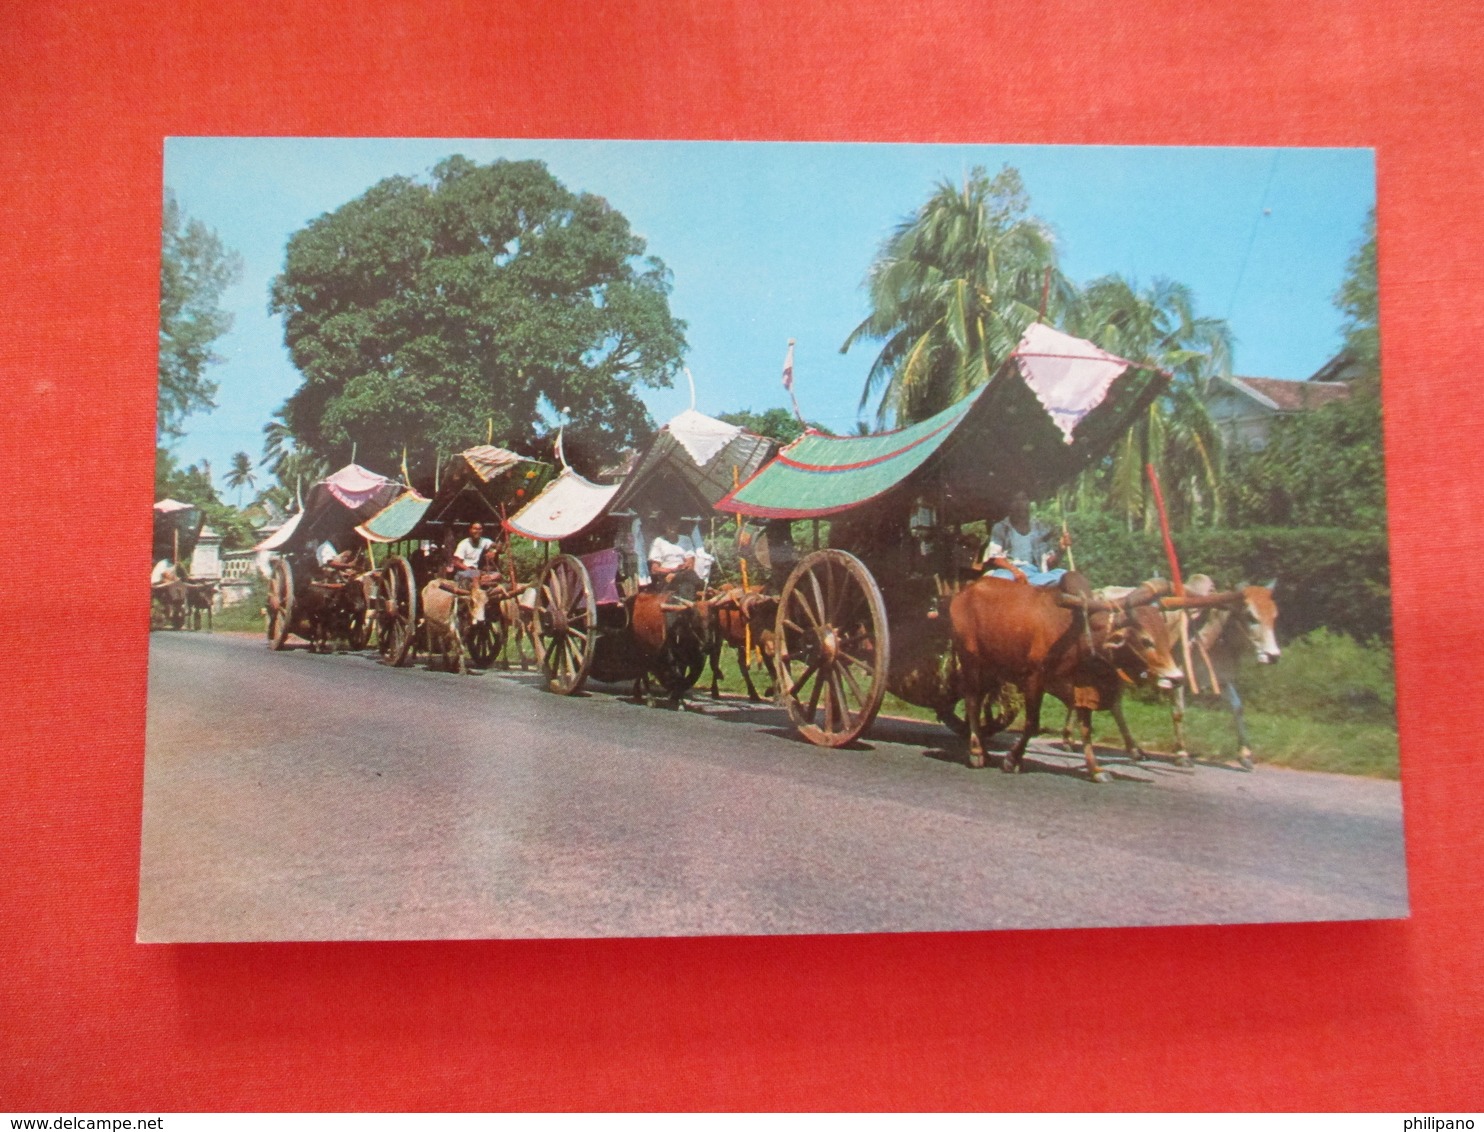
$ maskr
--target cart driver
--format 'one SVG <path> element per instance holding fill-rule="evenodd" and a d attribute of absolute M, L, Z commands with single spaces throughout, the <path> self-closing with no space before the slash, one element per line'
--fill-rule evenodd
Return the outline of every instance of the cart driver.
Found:
<path fill-rule="evenodd" d="M 331 540 L 325 538 L 315 550 L 316 563 L 320 567 L 322 574 L 332 580 L 337 576 L 342 580 L 347 576 L 356 572 L 358 565 L 359 549 L 353 548 L 340 552 Z"/>
<path fill-rule="evenodd" d="M 464 584 L 472 584 L 480 575 L 481 569 L 486 563 L 486 557 L 494 546 L 493 540 L 483 536 L 483 524 L 476 520 L 469 525 L 466 537 L 454 549 L 452 562 L 455 580 Z"/>
<path fill-rule="evenodd" d="M 1029 501 L 1024 492 L 1015 492 L 1008 515 L 992 526 L 978 566 L 991 576 L 1028 582 L 1038 586 L 1055 585 L 1067 571 L 1058 567 L 1062 552 L 1071 546 L 1070 537 L 1064 533 L 1058 539 L 1047 525 L 1032 516 Z"/>
<path fill-rule="evenodd" d="M 660 517 L 661 534 L 652 540 L 647 556 L 650 575 L 656 588 L 673 594 L 687 601 L 695 601 L 701 582 L 696 567 L 697 546 L 691 536 L 682 534 L 680 520 L 671 514 Z"/>

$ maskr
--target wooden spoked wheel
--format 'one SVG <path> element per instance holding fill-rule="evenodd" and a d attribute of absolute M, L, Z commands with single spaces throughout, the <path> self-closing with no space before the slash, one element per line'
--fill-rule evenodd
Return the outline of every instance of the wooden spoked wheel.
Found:
<path fill-rule="evenodd" d="M 286 646 L 293 622 L 295 601 L 292 568 L 287 559 L 280 557 L 274 560 L 269 577 L 267 635 L 270 648 L 280 651 Z"/>
<path fill-rule="evenodd" d="M 882 703 L 889 663 L 889 636 L 884 603 L 874 579 L 861 561 L 847 552 L 832 548 L 809 554 L 792 571 L 781 594 L 776 624 L 779 693 L 795 727 L 810 742 L 830 748 L 850 744 L 869 728 Z"/>
<path fill-rule="evenodd" d="M 564 553 L 552 559 L 543 567 L 537 583 L 537 640 L 540 664 L 550 691 L 570 696 L 581 690 L 591 668 L 597 637 L 596 603 L 590 578 L 581 561 Z"/>
<path fill-rule="evenodd" d="M 651 671 L 671 697 L 681 697 L 695 685 L 703 673 L 707 659 L 703 641 L 696 627 L 693 613 L 683 614 L 667 637 L 666 644 Z"/>
<path fill-rule="evenodd" d="M 411 565 L 406 559 L 394 555 L 387 559 L 382 570 L 382 581 L 379 587 L 380 607 L 377 614 L 379 647 L 384 663 L 396 667 L 411 663 L 418 621 L 418 595 Z"/>
<path fill-rule="evenodd" d="M 487 606 L 484 620 L 471 624 L 466 635 L 465 645 L 470 660 L 477 668 L 489 668 L 500 655 L 505 643 L 506 629 L 496 602 L 492 600 Z"/>
<path fill-rule="evenodd" d="M 1014 685 L 1004 683 L 994 695 L 986 694 L 981 706 L 980 736 L 985 739 L 1014 725 L 1023 708 L 1023 696 Z M 968 722 L 963 712 L 963 703 L 960 699 L 950 708 L 940 708 L 937 713 L 939 720 L 961 738 L 966 738 L 969 734 Z"/>

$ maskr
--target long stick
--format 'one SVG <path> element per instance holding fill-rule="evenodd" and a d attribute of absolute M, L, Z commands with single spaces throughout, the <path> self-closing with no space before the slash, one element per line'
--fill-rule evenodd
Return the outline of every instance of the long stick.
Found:
<path fill-rule="evenodd" d="M 742 552 L 741 539 L 743 524 L 742 514 L 737 513 L 736 518 L 738 555 L 744 600 L 747 594 L 749 586 L 748 568 L 746 558 Z M 743 603 L 739 600 L 738 609 L 744 619 L 744 665 L 750 670 L 752 655 L 752 640 L 750 622 L 745 613 Z M 735 493 L 739 485 L 739 467 L 733 464 L 732 475 Z"/>
<path fill-rule="evenodd" d="M 1183 598 L 1185 594 L 1182 574 L 1172 539 L 1160 481 L 1152 463 L 1145 464 L 1146 475 L 1153 491 L 1166 556 L 1171 570 L 1174 593 L 1177 598 Z M 1188 611 L 1182 609 L 1180 619 L 1180 635 L 1186 670 L 1190 678 L 1192 691 L 1199 694 L 1201 690 L 1193 661 L 1189 637 Z"/>

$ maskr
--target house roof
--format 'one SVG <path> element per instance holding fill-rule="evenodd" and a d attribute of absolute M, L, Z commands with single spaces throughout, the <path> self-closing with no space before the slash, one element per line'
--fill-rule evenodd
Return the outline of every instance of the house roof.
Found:
<path fill-rule="evenodd" d="M 1286 413 L 1308 411 L 1348 397 L 1352 391 L 1348 383 L 1292 380 L 1263 377 L 1233 376 L 1222 379 L 1228 386 L 1273 411 Z"/>

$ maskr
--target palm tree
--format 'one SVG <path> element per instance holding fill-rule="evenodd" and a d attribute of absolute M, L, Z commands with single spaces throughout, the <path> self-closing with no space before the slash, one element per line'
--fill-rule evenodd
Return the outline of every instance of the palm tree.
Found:
<path fill-rule="evenodd" d="M 1174 521 L 1185 523 L 1219 517 L 1220 437 L 1204 404 L 1211 377 L 1229 374 L 1233 339 L 1225 320 L 1195 316 L 1193 297 L 1187 286 L 1161 278 L 1142 290 L 1119 275 L 1109 275 L 1088 284 L 1071 314 L 1071 329 L 1110 351 L 1137 362 L 1152 364 L 1172 374 L 1170 383 L 1116 448 L 1109 463 L 1088 473 L 1100 479 L 1108 499 L 1129 521 L 1151 527 L 1156 518 L 1146 484 L 1145 466 L 1152 464 L 1159 475 Z"/>
<path fill-rule="evenodd" d="M 240 451 L 233 456 L 231 468 L 224 478 L 225 485 L 230 488 L 237 488 L 238 498 L 237 507 L 241 509 L 242 488 L 255 486 L 256 478 L 253 472 L 253 464 L 248 454 L 244 451 Z"/>
<path fill-rule="evenodd" d="M 330 472 L 327 461 L 298 444 L 285 416 L 285 410 L 281 407 L 272 414 L 273 419 L 264 426 L 264 442 L 262 462 L 278 480 L 290 501 L 301 498 L 304 485 L 316 483 Z"/>
<path fill-rule="evenodd" d="M 866 278 L 872 312 L 845 340 L 841 352 L 866 339 L 885 342 L 867 376 L 861 400 L 862 410 L 878 394 L 877 421 L 904 424 L 931 416 L 989 380 L 1038 313 L 1049 270 L 1055 307 L 1067 305 L 1075 291 L 1055 268 L 1055 248 L 1050 228 L 1028 212 L 1028 200 L 1018 171 L 1008 165 L 993 178 L 976 166 L 960 186 L 942 181 L 928 201 L 884 242 Z"/>

